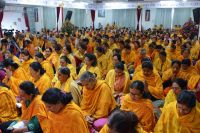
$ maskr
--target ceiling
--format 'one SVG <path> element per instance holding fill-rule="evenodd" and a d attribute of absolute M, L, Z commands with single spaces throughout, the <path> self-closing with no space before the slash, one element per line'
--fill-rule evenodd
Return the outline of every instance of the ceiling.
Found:
<path fill-rule="evenodd" d="M 140 1 L 147 2 L 157 2 L 162 0 L 62 0 L 60 1 L 67 1 L 65 2 L 69 1 L 76 2 L 80 2 L 95 3 L 99 3 L 104 2 L 102 3 L 111 2 L 142 2 Z M 183 0 L 163 0 L 164 1 L 185 1 Z M 200 1 L 198 0 L 186 0 L 189 1 Z"/>
<path fill-rule="evenodd" d="M 200 7 L 200 0 L 5 0 L 8 6 L 10 4 L 17 5 L 44 6 L 55 7 L 60 6 L 65 8 L 69 8 L 88 9 L 96 9 L 94 10 L 101 9 L 126 9 L 137 8 L 138 5 L 142 5 L 143 7 L 150 8 L 170 8 L 175 7 L 173 8 L 180 7 Z"/>

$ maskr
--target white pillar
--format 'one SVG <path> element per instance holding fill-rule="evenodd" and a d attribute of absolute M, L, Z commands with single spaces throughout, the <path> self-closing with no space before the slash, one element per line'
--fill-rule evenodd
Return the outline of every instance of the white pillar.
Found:
<path fill-rule="evenodd" d="M 173 29 L 173 25 L 174 15 L 174 8 L 172 8 L 171 17 L 171 29 Z"/>

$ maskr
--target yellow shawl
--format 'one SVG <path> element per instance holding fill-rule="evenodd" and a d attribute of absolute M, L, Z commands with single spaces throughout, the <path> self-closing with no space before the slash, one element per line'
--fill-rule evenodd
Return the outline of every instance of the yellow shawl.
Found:
<path fill-rule="evenodd" d="M 172 89 L 168 92 L 168 93 L 166 97 L 165 98 L 165 102 L 163 108 L 164 108 L 170 103 L 176 101 L 176 96 Z"/>
<path fill-rule="evenodd" d="M 107 117 L 112 110 L 115 109 L 116 105 L 116 103 L 114 97 L 112 95 L 110 87 L 107 85 L 105 81 L 97 81 L 95 88 L 93 90 L 89 90 L 84 87 L 83 88 L 83 98 L 81 104 L 81 108 L 84 113 L 85 116 L 90 115 L 95 118 L 98 119 L 98 118 Z"/>
<path fill-rule="evenodd" d="M 157 123 L 155 128 L 154 129 L 154 133 L 199 133 L 200 129 L 200 122 L 199 117 L 200 119 L 200 113 L 197 107 L 193 108 L 191 112 L 188 114 L 183 116 L 179 116 L 177 109 L 177 103 L 176 101 L 171 103 L 164 109 L 163 110 L 162 114 L 160 117 Z"/>
<path fill-rule="evenodd" d="M 40 93 L 41 94 L 42 94 L 48 89 L 51 87 L 51 81 L 48 75 L 44 74 L 39 78 L 41 79 L 38 79 L 35 83 L 35 85 L 38 89 Z"/>
<path fill-rule="evenodd" d="M 52 66 L 49 61 L 45 60 L 42 62 L 41 63 L 42 67 L 46 70 L 46 74 L 51 78 L 49 79 L 53 79 L 54 75 L 54 71 Z"/>
<path fill-rule="evenodd" d="M 26 105 L 23 101 L 22 104 L 22 113 L 21 120 L 30 120 L 33 116 L 37 116 L 38 120 L 43 131 L 44 133 L 47 129 L 47 110 L 44 104 L 41 99 L 41 96 L 36 96 L 27 108 Z"/>
<path fill-rule="evenodd" d="M 114 70 L 110 70 L 107 75 L 105 80 L 110 87 L 112 91 L 112 93 L 114 93 L 114 89 L 115 77 L 115 70 L 113 69 Z M 129 92 L 129 88 L 130 80 L 128 72 L 124 72 L 125 76 L 125 81 L 124 86 L 123 93 L 128 93 Z"/>
<path fill-rule="evenodd" d="M 59 132 L 68 133 L 89 133 L 89 132 L 86 121 L 85 122 L 84 116 L 80 108 L 72 102 L 68 104 L 57 114 L 55 114 L 51 112 L 49 112 L 48 117 L 49 117 L 48 121 L 49 131 L 46 133 L 61 133 Z"/>
<path fill-rule="evenodd" d="M 148 99 L 142 99 L 137 101 L 133 101 L 131 98 L 130 94 L 127 94 L 124 99 L 124 101 L 122 101 L 122 105 L 121 108 L 122 110 L 126 110 L 131 111 L 135 113 L 139 119 L 140 124 L 144 130 L 149 132 L 152 131 L 153 131 L 155 124 L 155 118 L 153 110 L 153 103 Z"/>
<path fill-rule="evenodd" d="M 163 91 L 162 81 L 159 75 L 155 73 L 154 72 L 151 76 L 147 77 L 143 74 L 143 71 L 139 71 L 141 72 L 136 73 L 133 78 L 132 81 L 139 80 L 144 81 L 142 82 L 147 82 L 148 86 L 148 89 L 151 94 L 152 95 L 156 98 L 158 99 L 162 99 L 164 98 Z"/>
<path fill-rule="evenodd" d="M 12 120 L 16 120 L 18 116 L 16 105 L 16 99 L 12 92 L 8 89 L 4 87 L 0 87 L 0 123 L 5 122 Z"/>
<path fill-rule="evenodd" d="M 99 69 L 96 65 L 96 67 L 92 67 L 92 66 L 87 70 L 86 67 L 88 67 L 84 64 L 81 68 L 80 72 L 79 70 L 78 78 L 80 78 L 80 77 L 85 71 L 90 71 L 91 73 L 95 73 L 96 74 L 98 79 L 101 79 L 101 74 Z"/>

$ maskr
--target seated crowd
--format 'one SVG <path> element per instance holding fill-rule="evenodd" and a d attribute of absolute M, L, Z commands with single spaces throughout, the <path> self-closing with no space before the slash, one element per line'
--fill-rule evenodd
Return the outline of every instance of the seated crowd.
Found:
<path fill-rule="evenodd" d="M 19 48 L 9 44 L 9 39 L 6 35 L 1 39 L 0 52 L 0 59 L 1 63 L 0 74 L 0 132 L 5 133 L 21 133 L 25 132 L 44 133 L 134 133 L 148 133 L 152 132 L 159 133 L 200 133 L 200 108 L 199 104 L 200 100 L 200 42 L 197 37 L 190 34 L 183 33 L 180 28 L 170 31 L 162 29 L 157 30 L 135 31 L 125 28 L 106 27 L 105 29 L 101 29 L 91 30 L 87 28 L 75 31 L 70 35 L 66 33 L 43 30 L 39 33 L 35 34 L 21 32 L 17 32 L 14 38 Z M 22 126 L 18 126 L 21 121 Z"/>

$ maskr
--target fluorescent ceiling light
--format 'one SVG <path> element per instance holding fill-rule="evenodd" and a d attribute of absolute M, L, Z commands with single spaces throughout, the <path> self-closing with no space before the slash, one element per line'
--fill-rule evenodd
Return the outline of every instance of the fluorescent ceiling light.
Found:
<path fill-rule="evenodd" d="M 174 1 L 160 1 L 160 4 L 176 4 L 177 2 L 173 0 Z"/>

